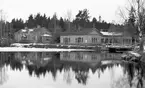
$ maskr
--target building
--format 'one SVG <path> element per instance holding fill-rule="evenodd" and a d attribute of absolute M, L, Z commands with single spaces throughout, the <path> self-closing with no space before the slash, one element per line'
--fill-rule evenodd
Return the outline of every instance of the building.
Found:
<path fill-rule="evenodd" d="M 60 36 L 60 43 L 63 44 L 75 44 L 90 45 L 102 44 L 113 45 L 131 45 L 132 43 L 132 36 L 128 35 L 123 34 L 125 33 L 119 32 L 106 32 L 98 31 L 97 29 L 93 28 L 89 28 L 85 29 L 82 29 L 82 31 L 76 32 L 66 33 L 62 33 Z"/>
<path fill-rule="evenodd" d="M 62 33 L 60 36 L 60 43 L 63 44 L 92 44 L 90 45 L 95 44 L 100 44 L 101 42 L 101 33 L 97 32 L 99 31 L 94 28 L 86 29 L 88 28 L 84 29 L 82 30 L 84 31 L 76 32 L 72 32 Z"/>
<path fill-rule="evenodd" d="M 27 65 L 28 63 L 29 65 L 32 64 L 37 66 L 38 67 L 45 66 L 50 60 L 51 62 L 52 57 L 52 53 L 44 52 L 36 52 L 22 53 L 18 52 L 20 53 L 15 53 L 14 56 L 15 54 L 15 59 L 22 62 L 25 61 Z"/>
<path fill-rule="evenodd" d="M 14 39 L 15 37 L 15 42 L 20 43 L 50 43 L 51 41 L 52 34 L 45 28 L 44 27 L 40 28 L 42 27 L 36 27 L 38 28 L 28 29 L 29 28 L 22 29 L 17 32 L 13 35 L 15 35 Z"/>

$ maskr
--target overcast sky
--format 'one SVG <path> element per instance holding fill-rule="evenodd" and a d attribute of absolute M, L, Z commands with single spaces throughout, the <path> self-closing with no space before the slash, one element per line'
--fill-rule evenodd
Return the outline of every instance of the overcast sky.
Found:
<path fill-rule="evenodd" d="M 42 14 L 44 14 L 44 13 L 48 16 L 52 17 L 52 15 L 56 12 L 59 18 L 60 16 L 64 17 L 66 17 L 65 16 L 68 10 L 71 10 L 72 14 L 73 19 L 74 18 L 76 14 L 77 14 L 79 10 L 86 9 L 84 8 L 88 9 L 91 17 L 96 17 L 98 20 L 99 15 L 101 15 L 103 20 L 107 21 L 108 22 L 112 22 L 114 19 L 117 23 L 119 19 L 118 16 L 117 11 L 119 7 L 124 7 L 125 4 L 127 0 L 0 0 L 0 9 L 3 9 L 6 14 L 8 22 L 9 21 L 11 21 L 11 19 L 16 18 L 21 18 L 25 20 L 27 19 L 30 14 L 35 14 L 39 12 Z"/>

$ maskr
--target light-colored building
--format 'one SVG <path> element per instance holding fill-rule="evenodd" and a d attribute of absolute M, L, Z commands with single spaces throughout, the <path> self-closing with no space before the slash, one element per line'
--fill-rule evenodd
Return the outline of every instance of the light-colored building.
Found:
<path fill-rule="evenodd" d="M 22 61 L 26 61 L 26 64 L 30 64 L 35 65 L 38 67 L 45 66 L 50 60 L 51 62 L 52 56 L 52 54 L 47 52 L 31 52 L 29 53 L 15 53 L 15 59 L 16 59 L 22 62 Z"/>
<path fill-rule="evenodd" d="M 86 29 L 83 29 L 83 31 L 77 32 L 65 33 L 60 35 L 60 43 L 63 44 L 75 44 L 90 45 L 102 44 L 106 44 L 113 45 L 111 44 L 118 45 L 131 45 L 132 43 L 132 37 L 128 35 L 124 35 L 123 33 L 119 32 L 120 33 L 116 32 L 102 32 L 94 28 L 90 28 Z"/>
<path fill-rule="evenodd" d="M 90 28 L 92 29 L 84 29 L 83 31 L 77 32 L 65 33 L 61 35 L 60 36 L 60 43 L 63 44 L 92 44 L 90 45 L 95 44 L 101 44 L 101 33 L 100 33 L 94 28 Z"/>
<path fill-rule="evenodd" d="M 14 39 L 15 37 L 15 42 L 22 43 L 50 43 L 51 41 L 52 36 L 50 32 L 45 28 L 44 27 L 40 28 L 42 27 L 38 27 L 33 29 L 27 29 L 29 28 L 22 29 L 17 32 L 13 35 L 15 35 Z"/>

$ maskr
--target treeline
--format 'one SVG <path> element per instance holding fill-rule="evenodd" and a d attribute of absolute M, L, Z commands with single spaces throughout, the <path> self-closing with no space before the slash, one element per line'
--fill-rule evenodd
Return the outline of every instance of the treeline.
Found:
<path fill-rule="evenodd" d="M 89 11 L 86 9 L 82 10 L 80 10 L 76 15 L 75 20 L 74 18 L 71 22 L 66 16 L 66 18 L 60 17 L 59 19 L 55 13 L 53 16 L 54 17 L 47 17 L 45 14 L 41 15 L 40 13 L 35 14 L 37 15 L 32 15 L 32 14 L 27 18 L 29 19 L 25 21 L 21 19 L 12 19 L 11 24 L 14 26 L 12 26 L 15 32 L 19 30 L 25 28 L 23 27 L 33 28 L 37 26 L 38 25 L 39 25 L 48 29 L 49 29 L 49 31 L 53 32 L 57 32 L 57 31 L 61 32 L 72 31 L 77 31 L 81 28 L 90 28 L 94 27 L 98 29 L 107 29 L 111 26 L 109 25 L 115 25 L 111 23 L 108 23 L 104 21 L 101 20 L 101 16 L 100 16 L 98 21 L 94 16 L 92 20 L 90 20 Z"/>

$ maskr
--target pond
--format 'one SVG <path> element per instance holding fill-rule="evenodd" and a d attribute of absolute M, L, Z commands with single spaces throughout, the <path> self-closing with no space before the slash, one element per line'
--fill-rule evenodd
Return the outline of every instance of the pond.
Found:
<path fill-rule="evenodd" d="M 51 52 L 53 53 L 47 52 L 29 52 L 6 53 L 2 52 L 4 53 L 0 53 L 0 87 L 3 88 L 97 88 L 140 88 L 138 87 L 143 88 L 144 86 L 144 77 L 145 79 L 144 69 L 145 65 L 141 63 L 142 64 L 129 63 L 121 61 L 121 54 L 119 53 L 112 53 L 104 52 L 100 53 L 94 52 L 56 52 L 58 53 Z"/>

